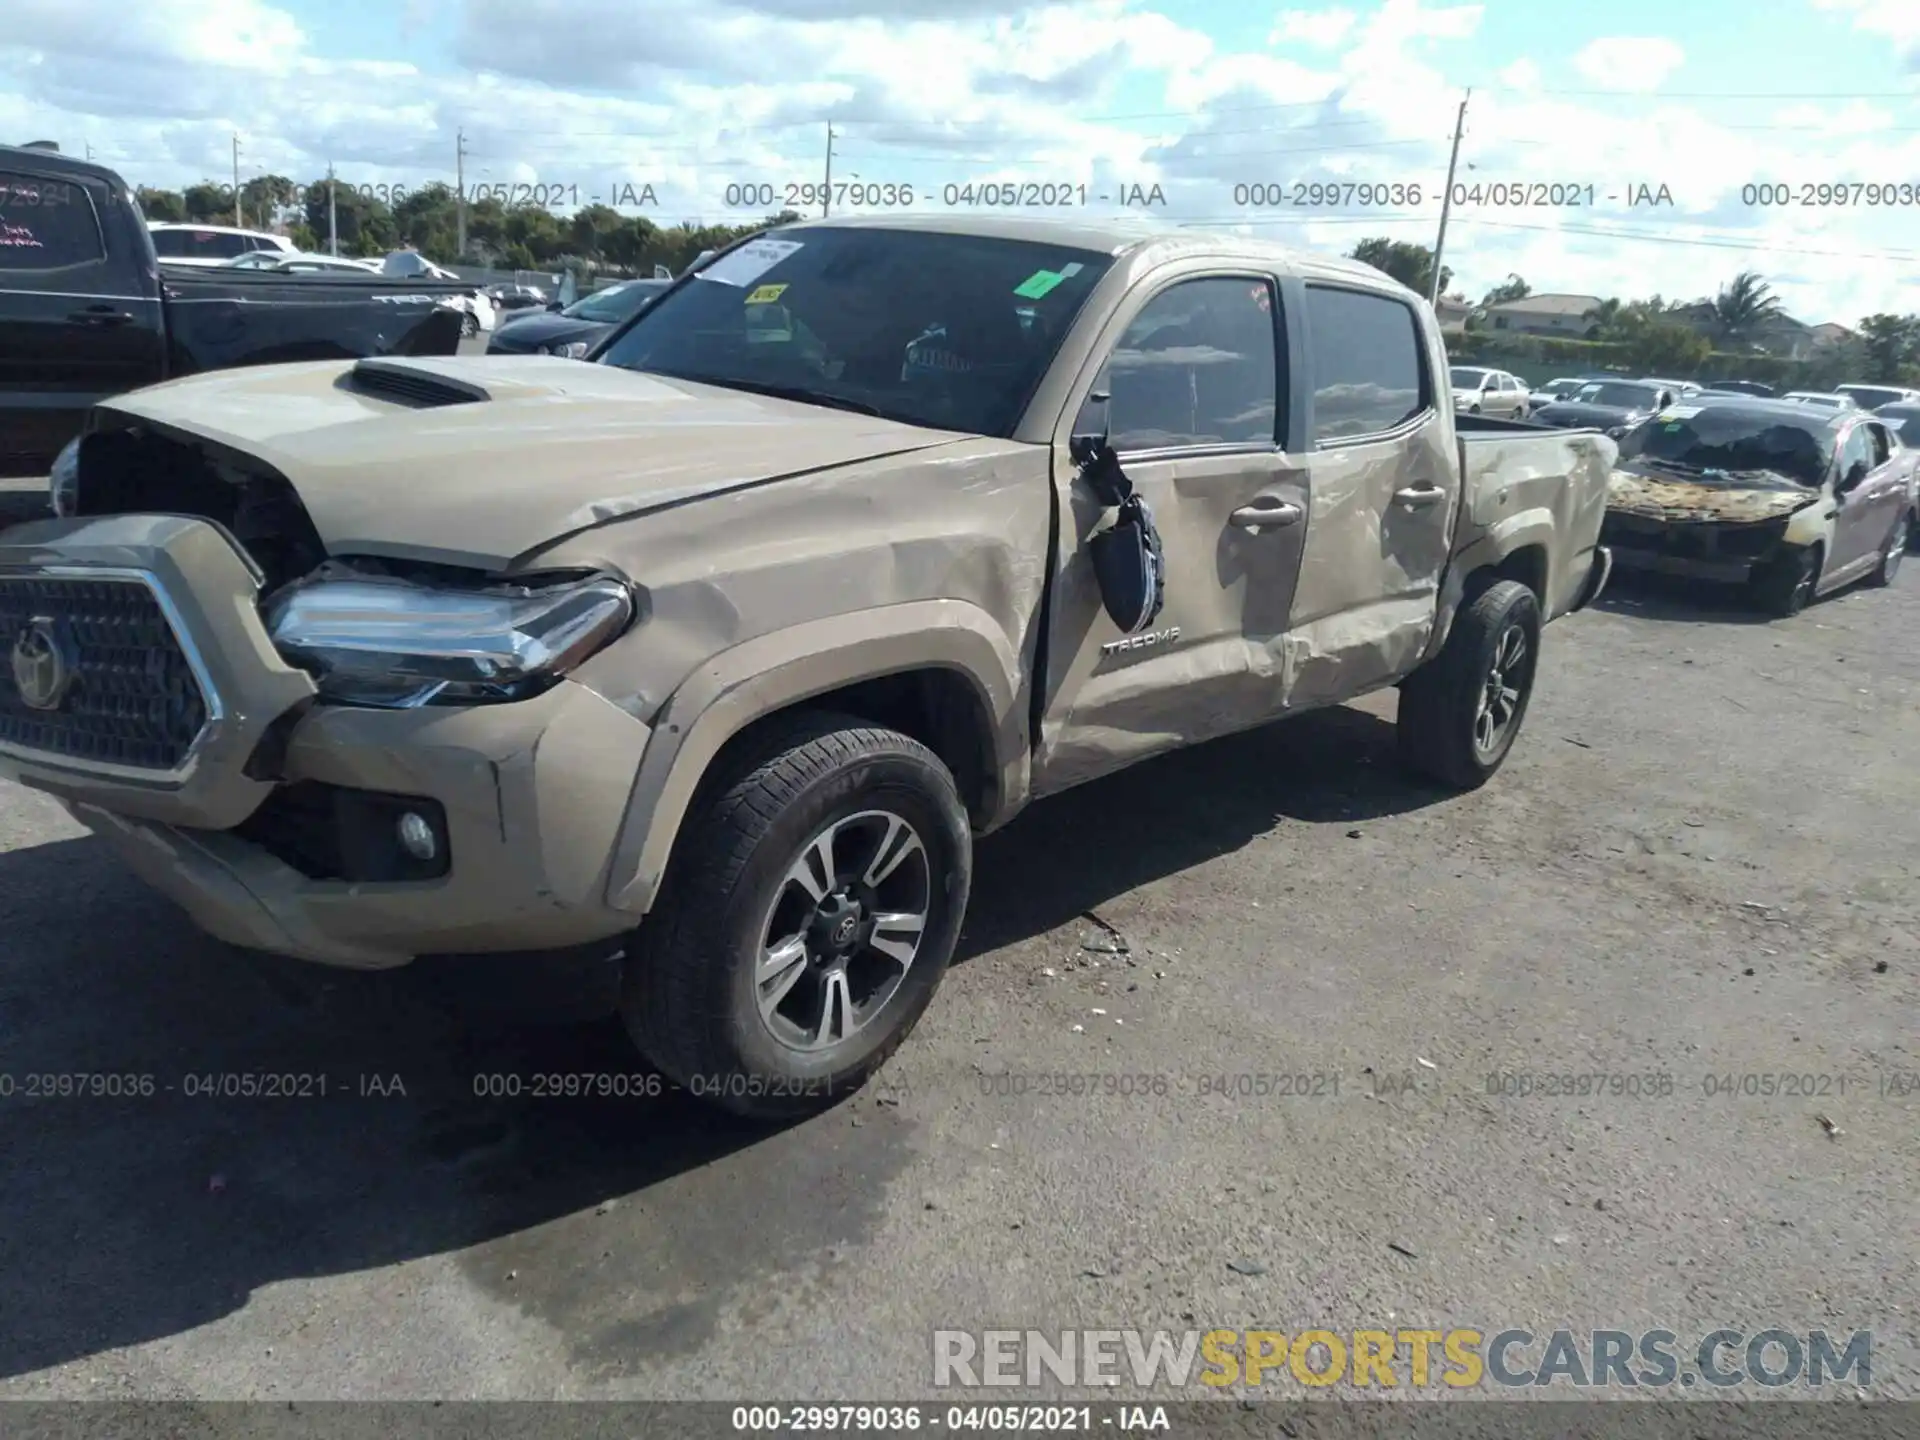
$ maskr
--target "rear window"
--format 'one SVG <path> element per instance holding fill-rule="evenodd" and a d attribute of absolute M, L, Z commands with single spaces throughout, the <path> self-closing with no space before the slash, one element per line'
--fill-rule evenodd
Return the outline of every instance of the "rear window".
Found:
<path fill-rule="evenodd" d="M 103 238 L 91 198 L 83 186 L 0 170 L 0 270 L 35 270 L 61 268 L 98 262 L 105 257 Z"/>
<path fill-rule="evenodd" d="M 1315 387 L 1313 445 L 1388 431 L 1419 414 L 1426 405 L 1421 342 L 1413 308 L 1397 300 L 1366 292 L 1310 285 L 1305 295 Z"/>
<path fill-rule="evenodd" d="M 258 250 L 272 248 L 247 236 L 209 230 L 171 229 L 151 232 L 156 253 L 163 258 L 228 259 Z"/>

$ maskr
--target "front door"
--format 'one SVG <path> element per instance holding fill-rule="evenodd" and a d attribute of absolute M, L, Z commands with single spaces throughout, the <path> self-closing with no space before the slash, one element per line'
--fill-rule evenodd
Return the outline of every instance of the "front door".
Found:
<path fill-rule="evenodd" d="M 1124 636 L 1106 614 L 1086 545 L 1109 513 L 1074 470 L 1063 430 L 1054 448 L 1061 538 L 1046 645 L 1045 697 L 1035 764 L 1035 794 L 1056 791 L 1140 758 L 1261 722 L 1284 707 L 1282 649 L 1307 519 L 1306 469 L 1285 448 L 1289 364 L 1279 288 L 1271 276 L 1194 261 L 1170 268 L 1158 283 L 1142 288 L 1108 320 L 1068 400 L 1075 430 L 1097 427 L 1101 406 L 1087 397 L 1105 392 L 1105 421 L 1124 473 L 1151 510 L 1164 544 L 1164 610 L 1142 635 Z"/>
<path fill-rule="evenodd" d="M 1863 422 L 1854 424 L 1838 446 L 1834 480 L 1836 504 L 1831 554 L 1824 567 L 1820 582 L 1822 590 L 1847 583 L 1870 567 L 1890 521 L 1885 514 L 1884 489 L 1891 468 L 1883 463 L 1876 471 L 1870 426 Z"/>

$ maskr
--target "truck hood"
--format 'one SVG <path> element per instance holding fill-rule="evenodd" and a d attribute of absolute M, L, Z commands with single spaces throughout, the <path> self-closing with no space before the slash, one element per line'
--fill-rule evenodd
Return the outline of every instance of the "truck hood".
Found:
<path fill-rule="evenodd" d="M 1654 475 L 1620 467 L 1610 475 L 1608 505 L 1610 510 L 1648 518 L 1678 522 L 1713 521 L 1749 522 L 1780 518 L 1819 500 L 1820 492 L 1795 486 L 1742 484 L 1737 481 L 1697 482 L 1667 475 Z"/>
<path fill-rule="evenodd" d="M 532 355 L 368 360 L 271 366 L 196 375 L 116 397 L 101 409 L 211 444 L 268 466 L 293 485 L 330 554 L 381 555 L 504 568 L 515 558 L 606 521 L 715 494 L 960 441 L 964 436 L 844 411 L 558 357 Z"/>

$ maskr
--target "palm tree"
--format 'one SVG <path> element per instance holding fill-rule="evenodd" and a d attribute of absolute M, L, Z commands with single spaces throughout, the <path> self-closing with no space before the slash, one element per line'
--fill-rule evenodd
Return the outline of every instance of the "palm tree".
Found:
<path fill-rule="evenodd" d="M 1783 306 L 1766 281 L 1756 271 L 1746 270 L 1736 275 L 1730 283 L 1719 291 L 1713 301 L 1715 333 L 1722 343 L 1752 344 L 1760 332 L 1784 316 Z"/>

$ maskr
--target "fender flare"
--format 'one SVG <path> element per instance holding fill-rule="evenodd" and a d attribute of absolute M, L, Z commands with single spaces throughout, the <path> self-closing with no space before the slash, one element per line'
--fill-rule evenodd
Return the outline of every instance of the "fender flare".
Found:
<path fill-rule="evenodd" d="M 1558 523 L 1550 509 L 1529 509 L 1504 518 L 1452 557 L 1441 583 L 1437 619 L 1422 662 L 1431 659 L 1443 649 L 1450 635 L 1452 621 L 1465 599 L 1467 583 L 1473 574 L 1499 566 L 1512 554 L 1537 544 L 1549 558 L 1541 604 L 1543 623 L 1557 617 L 1555 593 L 1563 579 L 1553 567 L 1554 541 Z"/>
<path fill-rule="evenodd" d="M 987 611 L 966 601 L 932 600 L 893 605 L 812 621 L 756 637 L 717 654 L 688 675 L 658 714 L 634 783 L 609 872 L 607 900 L 616 909 L 642 915 L 652 908 L 673 846 L 699 783 L 723 746 L 755 721 L 782 709 L 853 683 L 932 667 L 955 671 L 972 686 L 992 724 L 996 823 L 1024 804 L 1030 783 L 1030 754 L 1021 695 L 1019 656 Z"/>

